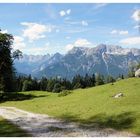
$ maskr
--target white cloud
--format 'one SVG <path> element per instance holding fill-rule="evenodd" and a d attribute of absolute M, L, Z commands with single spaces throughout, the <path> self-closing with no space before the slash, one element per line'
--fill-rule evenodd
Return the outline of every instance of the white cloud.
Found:
<path fill-rule="evenodd" d="M 77 29 L 70 29 L 68 30 L 67 28 L 66 32 L 69 33 L 73 34 L 74 33 L 81 33 L 89 31 L 89 29 L 81 28 Z"/>
<path fill-rule="evenodd" d="M 140 21 L 140 10 L 137 10 L 133 13 L 132 18 L 136 21 Z"/>
<path fill-rule="evenodd" d="M 128 31 L 120 31 L 119 34 L 122 35 L 127 35 L 128 33 Z"/>
<path fill-rule="evenodd" d="M 29 47 L 25 46 L 22 51 L 27 54 L 41 55 L 46 54 L 49 52 L 51 48 L 50 47 L 50 42 L 47 42 L 44 46 L 40 46 L 40 47 L 33 46 Z M 21 49 L 20 48 L 20 50 L 21 50 Z"/>
<path fill-rule="evenodd" d="M 135 27 L 134 25 L 134 29 L 136 29 L 140 28 L 140 25 L 136 25 Z"/>
<path fill-rule="evenodd" d="M 65 12 L 69 15 L 71 13 L 71 9 L 69 9 Z"/>
<path fill-rule="evenodd" d="M 61 31 L 58 29 L 56 29 L 56 33 L 59 33 Z"/>
<path fill-rule="evenodd" d="M 73 44 L 69 44 L 65 46 L 65 50 L 68 51 L 72 49 L 74 47 L 88 47 L 92 45 L 93 44 L 86 39 L 77 39 Z"/>
<path fill-rule="evenodd" d="M 61 17 L 66 16 L 64 15 L 69 15 L 71 13 L 71 9 L 66 9 L 68 10 L 61 10 L 59 13 Z"/>
<path fill-rule="evenodd" d="M 80 21 L 66 21 L 67 24 L 74 25 L 79 25 L 83 23 Z"/>
<path fill-rule="evenodd" d="M 140 45 L 140 37 L 138 36 L 134 36 L 136 37 L 131 37 L 120 40 L 120 43 L 126 45 Z"/>
<path fill-rule="evenodd" d="M 86 39 L 79 39 L 75 41 L 74 46 L 77 47 L 86 47 L 92 44 Z"/>
<path fill-rule="evenodd" d="M 66 14 L 67 13 L 63 10 L 59 12 L 60 16 L 65 16 Z"/>
<path fill-rule="evenodd" d="M 18 36 L 14 36 L 13 49 L 18 49 L 22 51 L 24 48 L 25 50 L 26 44 L 24 43 L 24 39 L 22 37 Z"/>
<path fill-rule="evenodd" d="M 70 39 L 71 37 L 70 36 L 66 36 L 66 39 Z"/>
<path fill-rule="evenodd" d="M 80 25 L 84 26 L 88 26 L 88 21 L 84 20 L 80 21 L 72 21 L 68 20 L 70 21 L 66 20 L 66 23 L 72 25 L 79 25 L 80 27 Z"/>
<path fill-rule="evenodd" d="M 81 22 L 83 26 L 88 26 L 88 22 L 83 20 L 82 22 Z"/>
<path fill-rule="evenodd" d="M 37 39 L 44 38 L 45 37 L 44 33 L 47 32 L 51 32 L 53 27 L 50 25 L 46 25 L 35 23 L 25 22 L 23 22 L 20 24 L 27 27 L 23 30 L 23 36 L 28 38 L 30 42 L 34 41 L 35 40 L 39 40 Z"/>
<path fill-rule="evenodd" d="M 43 47 L 38 47 L 28 48 L 27 53 L 30 54 L 39 55 L 43 54 L 47 54 L 49 51 L 50 47 L 49 46 L 45 46 Z"/>
<path fill-rule="evenodd" d="M 74 46 L 73 44 L 68 44 L 67 46 L 66 44 L 65 50 L 67 51 L 71 50 Z"/>
<path fill-rule="evenodd" d="M 98 3 L 100 4 L 96 4 L 94 7 L 95 10 L 99 9 L 108 5 L 107 3 Z"/>
<path fill-rule="evenodd" d="M 122 35 L 127 35 L 129 32 L 126 30 L 113 30 L 109 33 L 113 34 Z"/>
<path fill-rule="evenodd" d="M 44 45 L 47 46 L 51 45 L 50 44 L 50 42 L 48 42 Z"/>
<path fill-rule="evenodd" d="M 119 32 L 117 30 L 113 30 L 112 29 L 111 34 L 117 34 Z"/>
<path fill-rule="evenodd" d="M 5 30 L 1 30 L 0 33 L 4 34 L 9 32 L 8 31 L 6 28 Z"/>

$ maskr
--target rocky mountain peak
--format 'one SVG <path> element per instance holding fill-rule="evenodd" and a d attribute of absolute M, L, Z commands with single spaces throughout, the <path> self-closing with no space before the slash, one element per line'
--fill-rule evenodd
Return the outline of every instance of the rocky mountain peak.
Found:
<path fill-rule="evenodd" d="M 85 47 L 75 47 L 68 52 L 67 54 L 63 55 L 59 53 L 49 56 L 48 55 L 44 56 L 36 56 L 32 55 L 32 56 L 25 55 L 22 60 L 23 61 L 16 61 L 15 65 L 17 69 L 20 73 L 31 74 L 35 76 L 40 77 L 45 74 L 47 77 L 51 77 L 61 75 L 59 76 L 64 77 L 67 75 L 68 78 L 72 78 L 75 74 L 79 74 L 84 75 L 85 73 L 89 73 L 90 74 L 98 72 L 105 75 L 109 74 L 114 76 L 118 76 L 118 74 L 126 74 L 131 63 L 138 63 L 140 59 L 140 49 L 124 48 L 121 47 L 116 45 L 111 45 L 101 44 L 96 47 L 89 47 L 91 48 Z"/>

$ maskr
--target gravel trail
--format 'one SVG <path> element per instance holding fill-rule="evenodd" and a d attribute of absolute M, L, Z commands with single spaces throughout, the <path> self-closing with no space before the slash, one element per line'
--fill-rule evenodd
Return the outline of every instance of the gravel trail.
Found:
<path fill-rule="evenodd" d="M 116 136 L 127 137 L 134 136 L 136 135 L 127 132 L 123 132 L 117 131 L 113 129 L 106 129 L 102 130 L 95 128 L 91 130 L 91 129 L 82 128 L 76 123 L 68 123 L 68 122 L 57 119 L 54 118 L 47 115 L 41 114 L 37 114 L 21 110 L 14 107 L 0 107 L 0 116 L 8 120 L 14 124 L 18 125 L 19 127 L 25 130 L 35 137 L 112 137 Z"/>

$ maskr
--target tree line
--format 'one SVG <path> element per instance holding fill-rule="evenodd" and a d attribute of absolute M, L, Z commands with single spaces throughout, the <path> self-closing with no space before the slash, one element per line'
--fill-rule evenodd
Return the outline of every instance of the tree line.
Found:
<path fill-rule="evenodd" d="M 27 76 L 18 76 L 16 79 L 16 91 L 20 92 L 21 91 L 26 91 L 39 90 L 44 91 L 53 92 L 57 93 L 62 91 L 65 90 L 71 90 L 81 88 L 85 88 L 92 87 L 105 84 L 106 83 L 112 83 L 112 84 L 117 80 L 111 76 L 107 76 L 105 79 L 104 76 L 100 74 L 94 74 L 90 76 L 87 74 L 84 76 L 78 75 L 74 76 L 72 80 L 70 80 L 63 78 L 51 78 L 47 79 L 46 77 L 43 77 L 39 80 L 35 78 L 31 77 L 31 75 Z M 120 78 L 124 77 L 122 76 L 122 74 Z"/>
<path fill-rule="evenodd" d="M 71 90 L 81 88 L 85 88 L 92 87 L 105 84 L 110 83 L 113 85 L 116 81 L 127 78 L 135 77 L 135 71 L 140 68 L 140 62 L 138 65 L 132 66 L 129 69 L 127 76 L 122 75 L 124 74 L 119 74 L 118 77 L 114 77 L 110 75 L 103 77 L 105 76 L 98 73 L 90 75 L 86 74 L 83 76 L 79 75 L 79 74 L 74 76 L 72 80 L 69 80 L 65 78 L 49 78 L 43 77 L 39 80 L 35 78 L 31 77 L 31 75 L 27 76 L 18 76 L 16 79 L 16 91 L 20 92 L 21 91 L 26 91 L 39 90 L 43 91 L 54 92 L 58 93 L 64 90 Z"/>

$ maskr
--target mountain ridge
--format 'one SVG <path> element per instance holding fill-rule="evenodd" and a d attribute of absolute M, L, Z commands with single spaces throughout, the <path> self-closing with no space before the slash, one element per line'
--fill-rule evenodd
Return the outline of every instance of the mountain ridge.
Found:
<path fill-rule="evenodd" d="M 20 65 L 18 64 L 28 64 L 27 67 L 29 69 L 25 70 L 29 72 L 25 74 L 31 74 L 36 77 L 40 77 L 45 76 L 50 77 L 54 77 L 58 76 L 63 77 L 70 79 L 71 78 L 75 75 L 78 74 L 83 75 L 87 73 L 90 74 L 96 73 L 100 73 L 104 75 L 111 75 L 116 76 L 120 74 L 126 74 L 128 71 L 129 66 L 133 64 L 137 64 L 140 60 L 140 49 L 134 48 L 123 48 L 121 47 L 122 46 L 101 44 L 93 48 L 81 47 L 75 47 L 73 48 L 64 55 L 60 54 L 61 53 L 56 53 L 53 55 L 48 55 L 50 54 L 40 56 L 40 57 L 33 55 L 32 54 L 32 58 L 34 56 L 36 61 L 29 61 L 31 63 L 28 63 L 28 60 L 26 60 L 27 62 L 22 63 L 22 59 L 21 61 L 15 63 L 15 65 L 18 71 L 20 69 Z M 34 66 L 31 70 L 30 66 L 32 65 Z M 24 69 L 19 72 L 24 72 Z M 39 60 L 36 59 L 38 58 Z"/>

